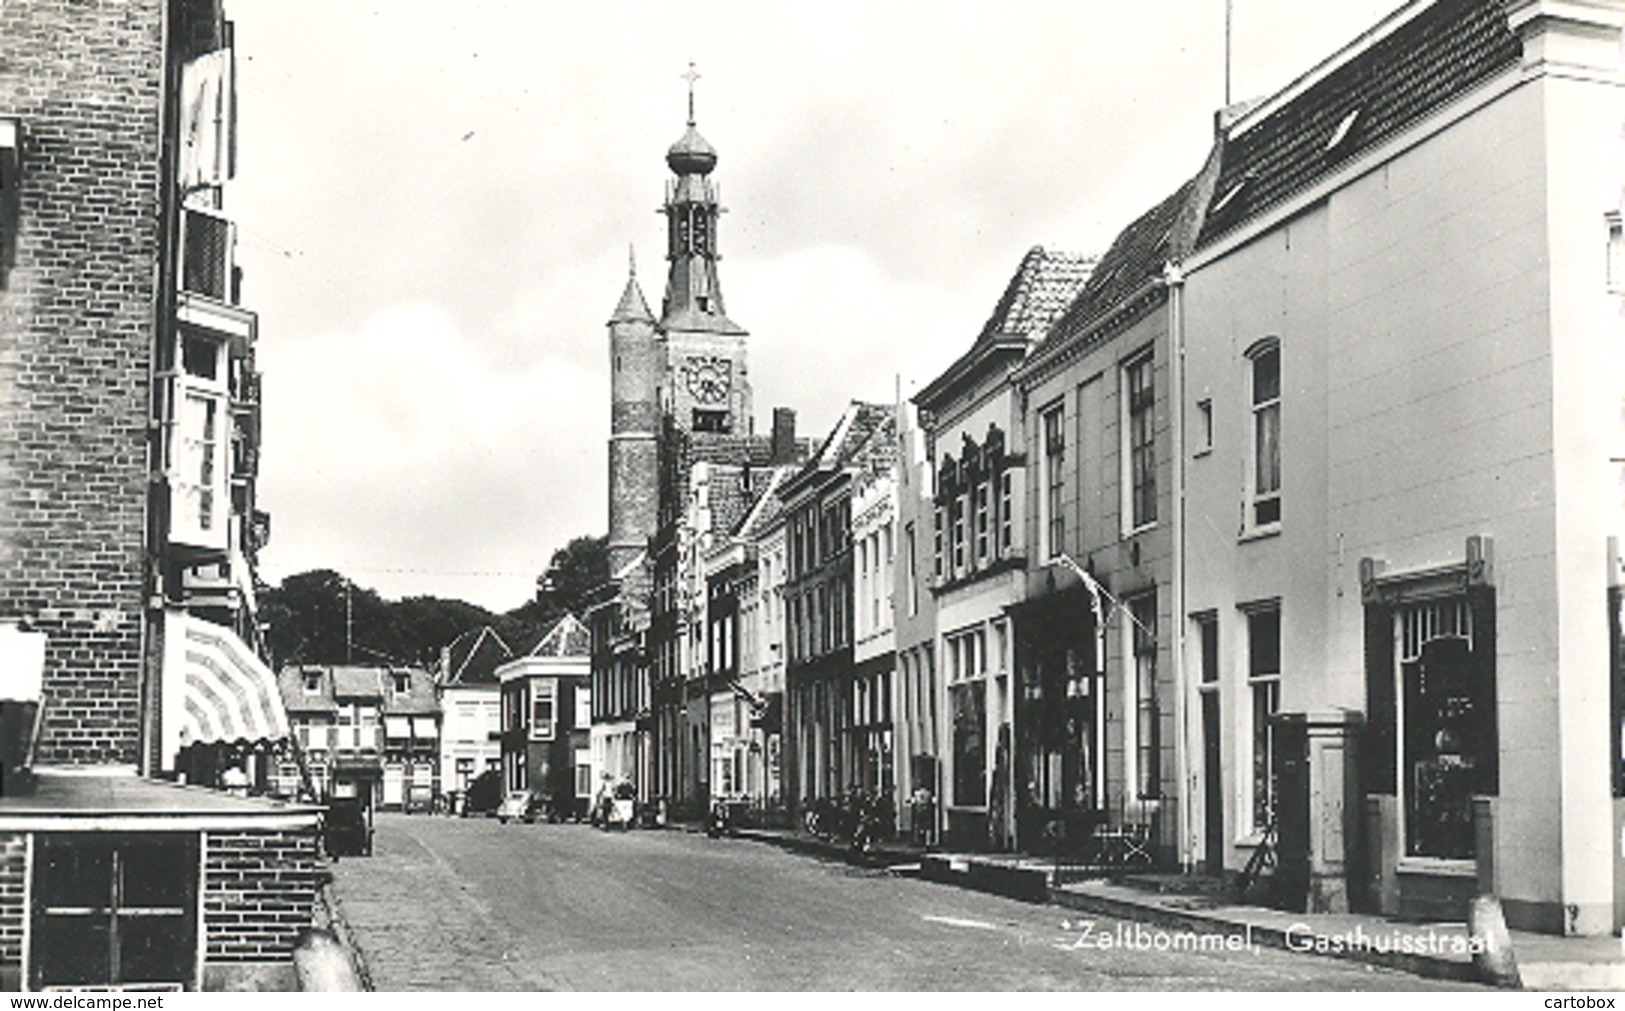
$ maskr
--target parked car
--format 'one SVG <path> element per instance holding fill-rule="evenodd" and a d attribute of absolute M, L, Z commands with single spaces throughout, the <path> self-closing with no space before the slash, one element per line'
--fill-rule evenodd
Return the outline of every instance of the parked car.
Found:
<path fill-rule="evenodd" d="M 334 798 L 329 801 L 323 824 L 323 841 L 328 854 L 335 859 L 342 855 L 371 855 L 373 847 L 373 832 L 370 811 L 358 798 Z"/>
<path fill-rule="evenodd" d="M 496 812 L 503 799 L 500 771 L 488 770 L 471 782 L 467 790 L 461 812 L 464 817 L 475 815 L 490 815 Z"/>
<path fill-rule="evenodd" d="M 539 792 L 525 790 L 509 792 L 504 798 L 497 810 L 497 818 L 504 824 L 511 819 L 532 823 L 541 820 L 556 821 L 553 806 L 549 798 Z"/>

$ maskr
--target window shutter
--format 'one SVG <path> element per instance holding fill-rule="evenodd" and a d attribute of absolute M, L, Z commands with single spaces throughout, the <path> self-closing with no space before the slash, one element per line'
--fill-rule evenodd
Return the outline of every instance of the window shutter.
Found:
<path fill-rule="evenodd" d="M 1393 612 L 1389 607 L 1368 604 L 1365 608 L 1365 667 L 1368 723 L 1362 745 L 1363 793 L 1396 795 L 1396 730 L 1397 711 L 1395 690 Z"/>

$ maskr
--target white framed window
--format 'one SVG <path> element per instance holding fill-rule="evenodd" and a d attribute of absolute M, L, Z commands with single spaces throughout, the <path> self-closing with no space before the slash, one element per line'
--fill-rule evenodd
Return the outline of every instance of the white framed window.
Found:
<path fill-rule="evenodd" d="M 1610 211 L 1604 216 L 1607 234 L 1607 290 L 1614 294 L 1625 294 L 1625 227 L 1622 227 L 1622 218 L 1619 211 Z"/>
<path fill-rule="evenodd" d="M 944 575 L 944 511 L 941 505 L 936 505 L 933 510 L 934 538 L 934 573 L 937 581 L 941 582 Z"/>
<path fill-rule="evenodd" d="M 530 738 L 540 740 L 551 740 L 554 736 L 556 682 L 549 680 L 539 680 L 532 684 L 532 720 L 530 728 Z"/>
<path fill-rule="evenodd" d="M 1013 471 L 1007 468 L 998 475 L 999 493 L 999 552 L 1002 558 L 1012 556 L 1014 547 L 1013 540 L 1014 520 L 1013 497 Z"/>
<path fill-rule="evenodd" d="M 1213 448 L 1213 419 L 1211 399 L 1206 398 L 1196 401 L 1194 418 L 1196 430 L 1194 434 L 1192 456 L 1202 456 L 1211 452 Z"/>
<path fill-rule="evenodd" d="M 975 538 L 975 561 L 977 566 L 985 565 L 990 558 L 991 540 L 991 519 L 989 513 L 989 481 L 984 480 L 976 482 L 973 492 L 973 507 Z"/>
<path fill-rule="evenodd" d="M 170 497 L 170 539 L 177 543 L 220 549 L 228 547 L 227 521 L 230 505 L 227 483 L 229 473 L 230 419 L 227 407 L 227 349 L 224 341 L 204 331 L 183 327 L 178 341 L 175 373 L 169 388 L 169 424 L 166 466 Z"/>
<path fill-rule="evenodd" d="M 1144 800 L 1161 797 L 1161 757 L 1162 753 L 1161 706 L 1157 682 L 1156 647 L 1157 605 L 1156 596 L 1153 592 L 1128 601 L 1130 653 L 1134 674 L 1135 779 L 1137 796 Z"/>
<path fill-rule="evenodd" d="M 956 577 L 966 569 L 966 529 L 965 510 L 966 496 L 956 494 L 950 504 L 951 516 L 953 559 L 952 558 L 953 573 Z"/>
<path fill-rule="evenodd" d="M 1153 524 L 1157 518 L 1157 492 L 1156 481 L 1154 359 L 1152 351 L 1148 350 L 1123 364 L 1121 371 L 1122 411 L 1123 422 L 1122 445 L 1125 532 L 1132 532 Z"/>
<path fill-rule="evenodd" d="M 1281 519 L 1281 402 L 1280 346 L 1278 341 L 1272 338 L 1258 342 L 1248 350 L 1249 376 L 1248 386 L 1251 417 L 1251 442 L 1247 465 L 1245 528 L 1249 531 L 1266 531 L 1278 526 Z"/>
<path fill-rule="evenodd" d="M 1041 411 L 1041 426 L 1044 492 L 1041 502 L 1042 512 L 1040 527 L 1044 539 L 1043 554 L 1046 559 L 1058 556 L 1065 550 L 1065 523 L 1063 506 L 1065 446 L 1063 403 L 1059 401 Z"/>
<path fill-rule="evenodd" d="M 1280 710 L 1281 688 L 1281 614 L 1278 605 L 1271 604 L 1247 611 L 1248 653 L 1247 676 L 1250 774 L 1246 779 L 1249 790 L 1249 803 L 1242 808 L 1250 812 L 1251 826 L 1254 833 L 1263 833 L 1274 815 L 1277 795 L 1276 766 L 1276 737 L 1272 719 Z"/>

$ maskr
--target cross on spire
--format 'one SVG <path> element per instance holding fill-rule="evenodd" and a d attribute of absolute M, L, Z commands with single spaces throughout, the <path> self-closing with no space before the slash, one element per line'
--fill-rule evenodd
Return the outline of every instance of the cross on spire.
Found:
<path fill-rule="evenodd" d="M 702 76 L 696 71 L 694 61 L 689 60 L 687 72 L 678 76 L 688 82 L 688 118 L 687 122 L 689 126 L 695 126 L 694 101 L 694 83 Z"/>

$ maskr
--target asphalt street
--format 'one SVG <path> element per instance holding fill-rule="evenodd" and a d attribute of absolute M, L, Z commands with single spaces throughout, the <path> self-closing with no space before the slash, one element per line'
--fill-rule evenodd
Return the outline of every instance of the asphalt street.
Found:
<path fill-rule="evenodd" d="M 764 990 L 1443 989 L 1450 985 L 1336 960 L 1269 949 L 1205 950 L 1156 950 L 1151 928 L 1124 924 L 786 852 L 762 843 L 668 830 L 607 834 L 583 825 L 501 825 L 496 820 L 380 815 L 373 857 L 343 859 L 334 865 L 337 902 L 378 990 Z"/>

